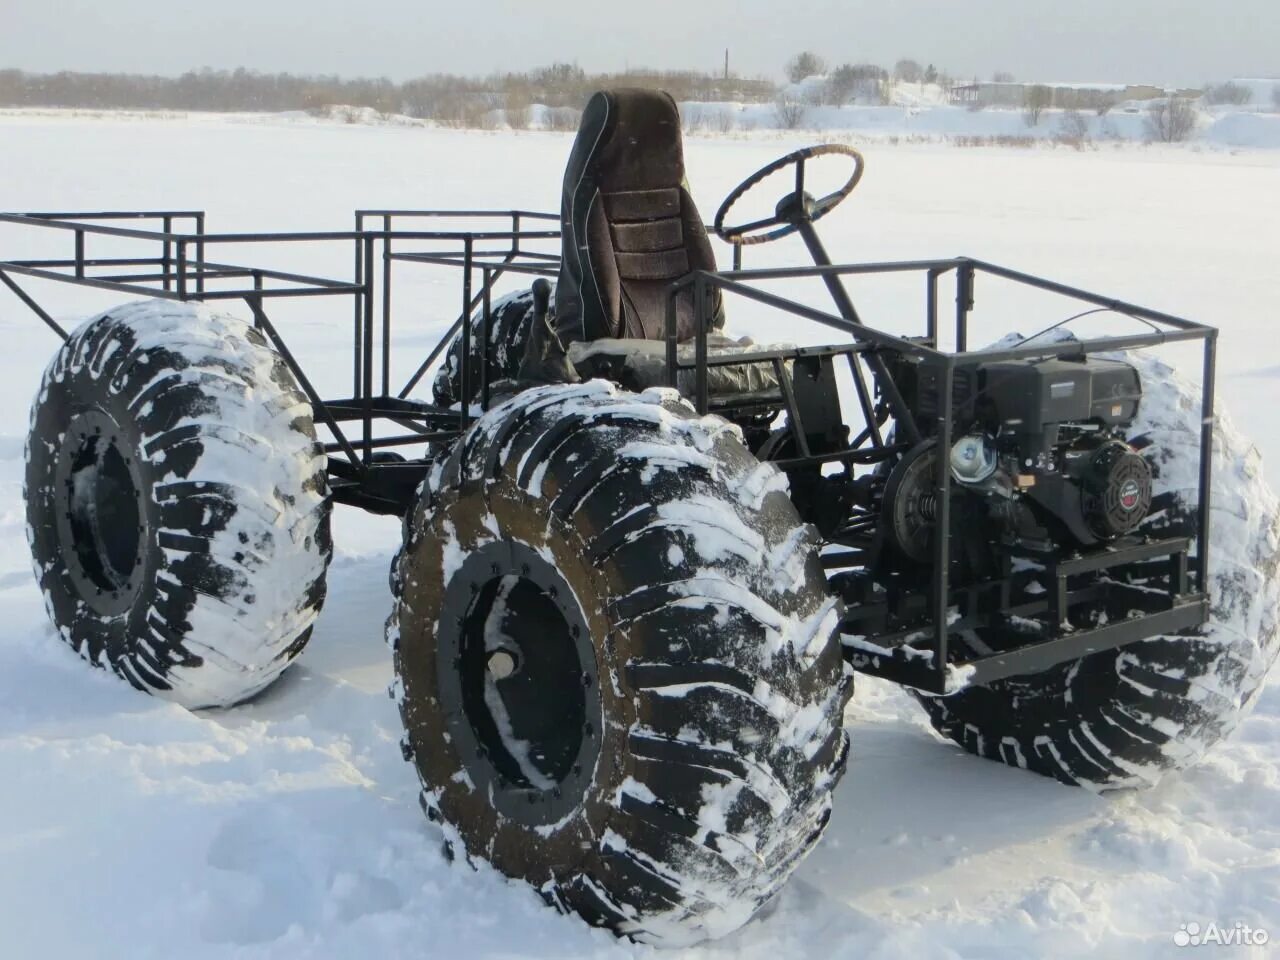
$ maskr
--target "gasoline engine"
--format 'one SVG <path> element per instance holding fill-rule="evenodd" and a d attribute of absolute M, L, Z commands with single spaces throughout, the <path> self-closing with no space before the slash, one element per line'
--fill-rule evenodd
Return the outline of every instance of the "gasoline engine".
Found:
<path fill-rule="evenodd" d="M 1137 416 L 1142 393 L 1138 371 L 1126 362 L 1094 358 L 1013 360 L 954 370 L 952 443 L 946 454 L 950 464 L 952 533 L 974 573 L 985 570 L 1000 552 L 1067 553 L 1102 546 L 1133 531 L 1149 513 L 1152 494 L 1151 466 L 1125 439 Z M 937 513 L 935 486 L 938 450 L 928 439 L 904 456 L 886 476 L 880 498 L 889 567 L 929 563 Z M 935 430 L 940 407 L 937 367 L 900 358 L 892 363 L 892 375 L 924 436 Z"/>

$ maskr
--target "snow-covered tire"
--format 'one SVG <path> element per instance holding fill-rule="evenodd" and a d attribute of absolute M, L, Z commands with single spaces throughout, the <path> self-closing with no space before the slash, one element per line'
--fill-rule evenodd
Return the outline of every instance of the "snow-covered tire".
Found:
<path fill-rule="evenodd" d="M 317 444 L 310 405 L 261 333 L 240 320 L 191 304 L 145 301 L 126 305 L 93 318 L 77 329 L 48 366 L 31 412 L 25 487 L 30 547 L 49 615 L 61 637 L 91 663 L 111 669 L 139 689 L 193 708 L 231 705 L 267 687 L 305 646 L 324 598 L 331 547 L 324 457 Z"/>
<path fill-rule="evenodd" d="M 831 812 L 831 793 L 848 755 L 841 717 L 852 687 L 835 632 L 839 611 L 827 595 L 813 531 L 798 520 L 780 473 L 749 455 L 735 427 L 715 417 L 700 418 L 671 390 L 626 394 L 605 381 L 528 389 L 480 418 L 426 485 L 396 571 L 397 605 L 389 624 L 406 745 L 422 781 L 424 806 L 455 850 L 536 887 L 550 903 L 624 935 L 665 944 L 687 944 L 736 929 L 776 892 L 819 837 Z"/>
<path fill-rule="evenodd" d="M 1201 629 L 1153 639 L 1066 663 L 1040 674 L 1012 678 L 943 698 L 918 694 L 937 730 L 977 755 L 1099 790 L 1153 785 L 1167 772 L 1188 767 L 1234 728 L 1250 706 L 1280 648 L 1280 516 L 1275 495 L 1263 480 L 1259 455 L 1219 410 L 1214 433 L 1210 549 L 1211 622 Z M 1131 436 L 1154 469 L 1153 509 L 1139 531 L 1157 536 L 1195 536 L 1196 528 L 1197 469 L 1201 418 L 1201 392 L 1154 356 L 1138 353 L 1125 357 L 1139 368 L 1145 394 Z M 1167 562 L 1159 561 L 1127 570 L 1128 580 L 1166 585 Z"/>
<path fill-rule="evenodd" d="M 490 308 L 491 324 L 488 357 L 489 379 L 491 384 L 504 380 L 516 380 L 525 354 L 534 316 L 534 297 L 531 288 L 512 293 L 493 301 Z M 461 401 L 461 371 L 462 337 L 459 333 L 448 347 L 445 359 L 433 383 L 433 393 L 436 403 L 446 407 Z M 476 311 L 470 319 L 470 363 L 468 371 L 468 385 L 472 400 L 480 394 L 481 370 L 480 362 L 483 315 L 483 309 Z"/>

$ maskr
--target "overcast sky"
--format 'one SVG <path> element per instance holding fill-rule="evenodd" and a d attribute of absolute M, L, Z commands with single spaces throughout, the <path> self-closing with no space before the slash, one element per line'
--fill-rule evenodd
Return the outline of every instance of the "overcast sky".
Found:
<path fill-rule="evenodd" d="M 801 0 L 643 0 L 586 4 L 575 0 L 128 0 L 0 0 L 0 66 L 47 72 L 65 69 L 177 74 L 199 66 L 407 78 L 432 72 L 478 73 L 524 69 L 559 60 L 575 61 L 589 71 L 641 66 L 719 70 L 726 46 L 735 72 L 778 77 L 785 59 L 807 47 L 834 62 L 867 61 L 888 65 L 906 55 L 960 76 L 989 76 L 993 70 L 1011 71 L 1022 80 L 1148 82 L 1186 85 L 1236 76 L 1280 76 L 1280 0 Z"/>

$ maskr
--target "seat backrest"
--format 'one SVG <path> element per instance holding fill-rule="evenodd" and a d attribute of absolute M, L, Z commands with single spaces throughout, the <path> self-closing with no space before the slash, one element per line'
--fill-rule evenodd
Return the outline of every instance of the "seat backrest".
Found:
<path fill-rule="evenodd" d="M 562 199 L 562 263 L 555 301 L 556 329 L 563 343 L 604 338 L 661 339 L 665 333 L 667 293 L 672 282 L 695 269 L 716 269 L 706 229 L 687 189 L 679 114 L 674 100 L 662 91 L 622 89 L 595 93 L 586 106 L 566 171 Z M 677 323 L 681 341 L 694 333 L 692 291 L 687 289 L 677 297 Z M 721 326 L 718 299 L 712 327 Z"/>

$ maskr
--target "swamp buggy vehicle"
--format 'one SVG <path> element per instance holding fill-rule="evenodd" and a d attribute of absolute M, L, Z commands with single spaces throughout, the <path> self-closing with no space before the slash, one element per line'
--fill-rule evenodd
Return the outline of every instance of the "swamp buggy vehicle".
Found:
<path fill-rule="evenodd" d="M 0 260 L 0 281 L 66 341 L 46 371 L 32 412 L 25 487 L 34 568 L 58 634 L 84 657 L 147 691 L 195 708 L 233 705 L 268 686 L 304 648 L 324 598 L 333 502 L 404 517 L 403 545 L 392 566 L 394 686 L 425 810 L 454 853 L 529 882 L 552 904 L 634 938 L 682 944 L 736 929 L 776 892 L 822 833 L 849 750 L 842 718 L 856 671 L 907 685 L 940 733 L 976 754 L 1094 789 L 1143 785 L 1195 760 L 1238 721 L 1276 653 L 1277 517 L 1249 447 L 1214 414 L 1214 329 L 973 259 L 833 265 L 814 227 L 860 182 L 863 158 L 838 144 L 796 151 L 746 179 L 721 206 L 711 231 L 734 246 L 734 269 L 721 270 L 686 183 L 677 107 L 666 94 L 615 90 L 591 98 L 567 165 L 561 214 L 363 210 L 349 233 L 210 234 L 196 212 L 4 214 L 0 227 L 66 236 L 62 258 Z M 392 269 L 439 264 L 460 270 L 462 313 L 401 390 L 391 384 Z M 991 278 L 1115 319 L 1115 333 L 1089 340 L 1053 331 L 976 350 L 968 339 L 977 286 Z M 324 400 L 269 315 L 279 297 L 353 298 L 351 394 Z M 352 280 L 223 263 L 211 250 L 261 243 L 352 245 Z M 48 279 L 150 298 L 103 313 L 68 335 L 23 284 Z M 722 332 L 732 299 L 770 310 L 778 328 L 807 322 L 831 329 L 830 345 L 753 344 Z M 884 273 L 920 278 L 924 303 L 889 319 L 895 335 L 863 319 L 849 288 Z M 742 248 L 794 234 L 808 246 L 812 267 L 744 270 Z M 734 226 L 729 217 L 742 195 L 782 176 L 788 185 L 772 214 Z M 1140 349 L 1178 342 L 1202 351 L 1199 390 Z M 849 163 L 844 187 L 815 200 L 805 178 L 816 161 Z M 766 288 L 804 278 L 824 284 L 831 303 L 811 306 Z M 496 282 L 532 275 L 532 289 L 495 298 Z M 497 229 L 421 229 L 459 215 Z M 247 305 L 250 323 L 209 309 L 223 299 Z M 434 370 L 430 400 L 414 393 Z M 126 245 L 148 255 L 103 255 Z"/>

